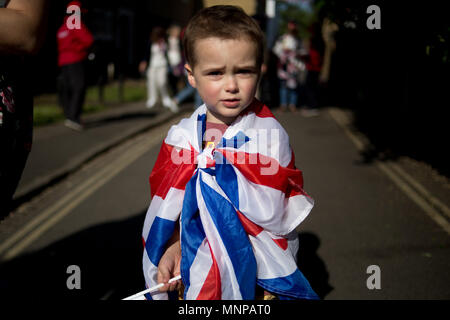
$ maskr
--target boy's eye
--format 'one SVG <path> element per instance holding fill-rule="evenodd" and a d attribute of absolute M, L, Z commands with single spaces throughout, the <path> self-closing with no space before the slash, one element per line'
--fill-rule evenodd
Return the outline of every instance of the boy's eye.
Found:
<path fill-rule="evenodd" d="M 253 70 L 249 69 L 241 69 L 236 72 L 239 74 L 246 75 L 253 74 L 254 72 Z"/>
<path fill-rule="evenodd" d="M 206 74 L 209 76 L 218 76 L 222 74 L 222 72 L 220 71 L 211 71 Z"/>

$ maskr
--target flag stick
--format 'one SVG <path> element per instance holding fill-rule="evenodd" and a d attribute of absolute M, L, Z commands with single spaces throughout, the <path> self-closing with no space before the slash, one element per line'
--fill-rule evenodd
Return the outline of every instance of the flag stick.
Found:
<path fill-rule="evenodd" d="M 165 284 L 163 283 L 161 283 L 148 289 L 142 291 L 130 296 L 123 299 L 121 300 L 142 300 L 140 299 L 135 299 L 137 298 L 144 295 L 145 294 L 156 290 L 164 286 Z M 175 277 L 170 279 L 168 282 L 168 283 L 172 283 L 173 282 L 181 279 L 181 275 L 179 275 Z"/>

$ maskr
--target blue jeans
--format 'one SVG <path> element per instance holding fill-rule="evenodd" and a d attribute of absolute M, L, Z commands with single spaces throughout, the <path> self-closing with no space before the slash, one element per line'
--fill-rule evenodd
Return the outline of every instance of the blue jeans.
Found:
<path fill-rule="evenodd" d="M 194 103 L 195 107 L 197 107 L 203 104 L 201 98 L 196 89 L 192 87 L 186 79 L 186 86 L 179 92 L 177 94 L 175 98 L 178 102 L 179 104 L 194 94 L 195 94 Z"/>
<path fill-rule="evenodd" d="M 288 88 L 286 85 L 286 81 L 282 80 L 280 83 L 279 96 L 280 94 L 280 105 L 292 105 L 296 106 L 297 105 L 298 97 L 298 93 L 296 88 L 294 89 Z"/>

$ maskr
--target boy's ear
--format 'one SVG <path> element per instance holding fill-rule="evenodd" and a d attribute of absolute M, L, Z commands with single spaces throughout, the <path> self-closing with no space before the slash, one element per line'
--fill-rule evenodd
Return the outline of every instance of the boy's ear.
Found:
<path fill-rule="evenodd" d="M 186 63 L 184 67 L 187 72 L 188 76 L 187 76 L 189 84 L 194 88 L 196 88 L 196 84 L 195 79 L 193 73 L 193 71 L 190 65 Z"/>

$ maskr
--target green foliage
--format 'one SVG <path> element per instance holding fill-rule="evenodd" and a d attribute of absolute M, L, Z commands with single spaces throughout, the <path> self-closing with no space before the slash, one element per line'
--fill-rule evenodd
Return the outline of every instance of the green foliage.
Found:
<path fill-rule="evenodd" d="M 435 31 L 427 35 L 425 42 L 425 53 L 428 59 L 433 62 L 437 64 L 448 65 L 449 61 L 449 43 L 450 27 L 447 26 L 446 28 L 442 28 Z"/>
<path fill-rule="evenodd" d="M 123 98 L 124 102 L 133 102 L 138 101 L 145 100 L 146 96 L 146 90 L 145 83 L 139 82 L 125 82 L 123 89 Z M 103 103 L 110 103 L 119 102 L 119 83 L 113 83 L 108 85 L 104 86 L 103 91 Z M 86 93 L 86 101 L 99 101 L 99 87 L 89 87 Z"/>
<path fill-rule="evenodd" d="M 39 104 L 34 106 L 34 111 L 33 120 L 34 126 L 39 126 L 48 124 L 56 122 L 64 119 L 63 111 L 58 105 L 50 104 Z"/>
<path fill-rule="evenodd" d="M 316 20 L 316 16 L 313 11 L 313 13 L 306 12 L 295 5 L 287 4 L 287 8 L 281 12 L 280 17 L 281 17 L 280 26 L 280 34 L 287 33 L 287 25 L 289 21 L 295 21 L 297 25 L 298 29 L 298 33 L 297 35 L 301 38 L 309 38 L 309 33 L 308 29 L 311 24 Z"/>
<path fill-rule="evenodd" d="M 297 6 L 289 3 L 285 4 L 286 7 L 287 8 L 280 13 L 281 22 L 280 20 L 280 34 L 287 32 L 287 25 L 289 21 L 295 21 L 298 27 L 298 36 L 303 39 L 306 39 L 310 37 L 310 27 L 315 23 L 319 22 L 320 18 L 319 14 L 327 1 L 323 0 L 315 1 L 311 12 L 304 10 Z"/>

